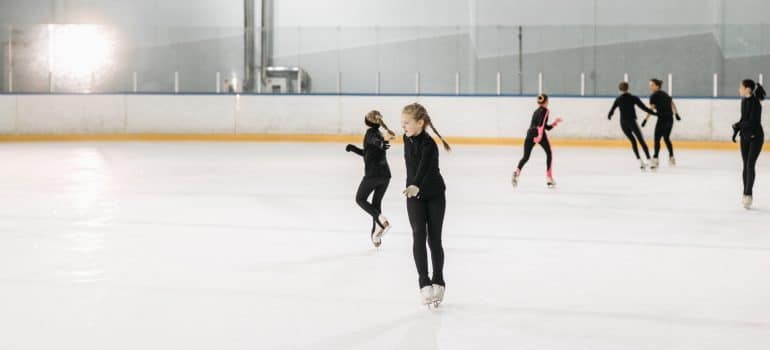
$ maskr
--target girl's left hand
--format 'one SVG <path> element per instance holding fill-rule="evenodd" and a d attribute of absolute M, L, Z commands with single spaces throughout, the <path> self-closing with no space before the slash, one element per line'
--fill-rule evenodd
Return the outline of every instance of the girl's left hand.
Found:
<path fill-rule="evenodd" d="M 385 141 L 390 141 L 394 139 L 395 137 L 396 136 L 389 134 L 391 133 L 385 132 L 383 136 L 383 137 Z"/>
<path fill-rule="evenodd" d="M 563 119 L 561 118 L 557 118 L 552 125 L 554 127 L 555 127 L 563 121 Z"/>
<path fill-rule="evenodd" d="M 407 198 L 411 198 L 415 197 L 419 194 L 420 190 L 419 187 L 418 187 L 414 185 L 410 185 L 405 189 L 402 192 Z"/>

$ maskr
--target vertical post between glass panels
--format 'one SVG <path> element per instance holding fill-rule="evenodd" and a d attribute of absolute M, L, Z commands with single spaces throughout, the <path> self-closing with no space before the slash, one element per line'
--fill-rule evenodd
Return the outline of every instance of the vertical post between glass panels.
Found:
<path fill-rule="evenodd" d="M 668 75 L 668 88 L 670 96 L 672 96 L 674 95 L 673 82 L 673 76 L 670 72 Z"/>
<path fill-rule="evenodd" d="M 544 73 L 540 72 L 538 74 L 538 94 L 542 94 L 543 92 L 543 74 Z"/>
<path fill-rule="evenodd" d="M 456 72 L 455 75 L 455 93 L 456 95 L 460 95 L 460 72 Z"/>
<path fill-rule="evenodd" d="M 7 49 L 8 55 L 8 91 L 13 93 L 13 25 L 9 25 L 8 32 L 8 51 Z"/>
<path fill-rule="evenodd" d="M 303 93 L 302 92 L 302 80 L 303 70 L 300 68 L 298 68 L 298 76 L 297 81 L 298 81 L 296 89 L 296 93 L 299 94 Z"/>
<path fill-rule="evenodd" d="M 260 68 L 260 70 L 255 73 L 257 73 L 256 77 L 257 77 L 256 81 L 257 93 L 260 94 L 261 94 L 262 90 L 262 71 Z"/>
<path fill-rule="evenodd" d="M 420 74 L 421 73 L 417 72 L 415 74 L 415 94 L 419 95 L 420 93 Z"/>

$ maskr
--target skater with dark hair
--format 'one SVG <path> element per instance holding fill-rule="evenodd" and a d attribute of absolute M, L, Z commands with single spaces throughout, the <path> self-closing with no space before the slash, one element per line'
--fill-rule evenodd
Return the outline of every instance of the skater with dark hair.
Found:
<path fill-rule="evenodd" d="M 740 134 L 740 146 L 743 165 L 742 180 L 743 178 L 743 197 L 742 201 L 744 208 L 750 209 L 753 201 L 753 186 L 755 181 L 756 169 L 756 164 L 763 147 L 764 141 L 764 131 L 761 123 L 762 107 L 761 101 L 766 97 L 766 92 L 762 86 L 752 80 L 748 79 L 742 81 L 740 85 L 739 92 L 742 98 L 741 103 L 741 117 L 739 121 L 732 126 L 734 132 L 732 140 L 736 143 L 736 136 Z"/>
<path fill-rule="evenodd" d="M 382 215 L 381 203 L 390 181 L 391 175 L 385 152 L 390 148 L 389 141 L 395 137 L 395 133 L 389 129 L 382 119 L 382 115 L 377 111 L 371 111 L 365 115 L 365 124 L 369 127 L 363 141 L 363 149 L 350 144 L 346 145 L 346 151 L 356 153 L 364 158 L 365 166 L 365 175 L 358 188 L 356 195 L 356 203 L 371 216 L 373 221 L 370 236 L 372 242 L 375 247 L 380 247 L 382 237 L 390 227 L 388 220 Z M 381 125 L 387 131 L 384 135 L 379 129 Z M 367 202 L 368 197 L 373 193 L 371 203 Z"/>
<path fill-rule="evenodd" d="M 643 104 L 641 100 L 636 96 L 628 92 L 630 85 L 626 82 L 621 82 L 618 87 L 621 93 L 619 97 L 614 102 L 608 114 L 608 119 L 611 120 L 616 109 L 620 108 L 620 121 L 621 129 L 631 143 L 632 149 L 636 157 L 640 162 L 640 167 L 643 172 L 648 166 L 640 156 L 637 143 L 641 144 L 642 149 L 648 162 L 650 161 L 650 156 L 648 147 L 637 122 L 636 106 L 649 114 L 656 115 L 656 113 Z"/>
<path fill-rule="evenodd" d="M 444 251 L 442 243 L 442 233 L 446 204 L 445 192 L 446 186 L 439 169 L 439 150 L 436 142 L 425 130 L 429 127 L 441 141 L 445 150 L 450 151 L 450 146 L 438 132 L 426 109 L 417 102 L 404 107 L 402 114 L 402 124 L 404 131 L 404 153 L 407 173 L 406 180 L 406 189 L 402 192 L 407 198 L 407 211 L 413 234 L 413 254 L 417 271 L 422 303 L 429 306 L 433 304 L 435 308 L 443 301 L 446 285 L 443 274 L 444 258 Z M 433 272 L 432 279 L 429 275 L 426 242 L 430 250 Z"/>
<path fill-rule="evenodd" d="M 675 104 L 672 99 L 662 88 L 663 82 L 658 79 L 651 79 L 649 85 L 651 93 L 649 102 L 653 110 L 655 111 L 658 118 L 655 129 L 654 136 L 654 153 L 650 168 L 656 170 L 659 166 L 660 141 L 663 139 L 669 152 L 669 164 L 674 167 L 676 163 L 674 156 L 673 146 L 670 137 L 672 130 L 675 116 L 677 121 L 682 121 Z M 650 115 L 648 114 L 642 124 L 643 128 L 646 124 Z"/>
<path fill-rule="evenodd" d="M 552 129 L 562 122 L 562 118 L 557 118 L 552 124 L 548 124 L 550 113 L 548 108 L 549 102 L 548 95 L 542 94 L 537 97 L 538 107 L 533 114 L 529 128 L 524 143 L 524 153 L 513 174 L 512 181 L 513 187 L 517 187 L 520 174 L 524 166 L 528 161 L 535 144 L 540 144 L 546 153 L 546 163 L 547 169 L 546 174 L 547 186 L 554 189 L 555 183 L 552 173 L 552 153 L 551 146 L 546 131 Z"/>

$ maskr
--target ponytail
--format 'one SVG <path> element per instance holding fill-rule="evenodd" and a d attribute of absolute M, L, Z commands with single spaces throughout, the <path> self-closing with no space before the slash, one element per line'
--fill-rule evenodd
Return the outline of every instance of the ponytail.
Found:
<path fill-rule="evenodd" d="M 380 116 L 379 124 L 387 131 L 388 135 L 389 134 L 392 136 L 396 136 L 395 132 L 388 128 L 388 127 L 385 123 Z"/>
<path fill-rule="evenodd" d="M 434 125 L 430 119 L 430 117 L 428 117 L 428 122 L 431 129 L 439 138 L 441 141 L 446 151 L 451 151 L 451 147 L 450 146 L 440 134 L 436 129 Z"/>
<path fill-rule="evenodd" d="M 380 112 L 376 110 L 371 110 L 373 111 L 368 112 L 365 117 L 365 121 L 373 126 L 383 126 L 386 131 L 392 136 L 396 136 L 395 132 L 388 128 L 384 121 L 382 116 Z"/>
<path fill-rule="evenodd" d="M 754 91 L 754 95 L 761 101 L 763 101 L 764 100 L 766 96 L 766 92 L 762 85 L 758 83 Z"/>
<path fill-rule="evenodd" d="M 402 113 L 407 114 L 411 116 L 417 121 L 424 120 L 424 127 L 430 127 L 431 129 L 441 141 L 445 150 L 447 151 L 451 151 L 451 148 L 447 141 L 445 140 L 437 130 L 432 122 L 431 118 L 428 114 L 426 109 L 418 103 L 415 103 L 405 106 Z"/>

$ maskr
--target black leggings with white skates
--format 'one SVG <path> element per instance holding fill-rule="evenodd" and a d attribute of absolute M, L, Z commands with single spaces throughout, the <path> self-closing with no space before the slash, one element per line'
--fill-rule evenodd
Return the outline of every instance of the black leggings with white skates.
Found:
<path fill-rule="evenodd" d="M 743 181 L 744 189 L 743 194 L 749 196 L 753 195 L 753 186 L 755 181 L 756 167 L 757 160 L 762 150 L 764 142 L 764 134 L 761 133 L 750 136 L 752 137 L 741 138 L 741 153 L 743 161 Z"/>
<path fill-rule="evenodd" d="M 359 185 L 356 195 L 356 203 L 373 218 L 372 227 L 372 234 L 378 224 L 383 227 L 384 223 L 379 223 L 378 218 L 382 211 L 381 206 L 382 200 L 390 182 L 390 178 L 364 178 Z M 371 203 L 367 202 L 368 197 L 373 193 L 373 194 Z"/>
<path fill-rule="evenodd" d="M 658 158 L 661 146 L 660 142 L 662 137 L 664 141 L 669 152 L 669 157 L 674 157 L 673 146 L 670 137 L 674 123 L 673 118 L 665 118 L 661 119 L 660 116 L 656 124 L 654 136 L 654 158 Z"/>
<path fill-rule="evenodd" d="M 625 122 L 621 123 L 621 128 L 624 133 L 631 143 L 633 151 L 637 159 L 641 159 L 637 145 L 637 141 L 640 144 L 647 159 L 650 159 L 649 149 L 644 139 L 640 129 L 636 122 L 635 121 L 631 122 Z"/>
<path fill-rule="evenodd" d="M 443 275 L 444 256 L 444 252 L 442 244 L 442 229 L 446 206 L 446 201 L 444 193 L 428 199 L 420 198 L 411 198 L 407 199 L 407 208 L 409 220 L 413 231 L 413 253 L 415 262 L 419 277 L 419 287 L 421 288 L 435 284 L 445 286 Z M 426 240 L 431 252 L 431 258 L 433 270 L 433 278 L 429 278 L 427 253 L 426 244 Z"/>
<path fill-rule="evenodd" d="M 523 156 L 519 162 L 516 170 L 518 174 L 523 168 L 530 158 L 533 149 L 535 145 L 534 139 L 537 134 L 536 129 L 533 133 L 531 130 L 528 134 L 524 144 L 524 152 Z M 551 146 L 547 135 L 544 131 L 541 142 L 539 143 L 544 150 L 546 154 L 547 176 L 552 176 L 552 155 Z"/>

